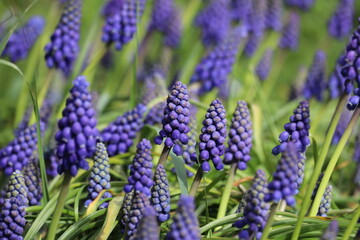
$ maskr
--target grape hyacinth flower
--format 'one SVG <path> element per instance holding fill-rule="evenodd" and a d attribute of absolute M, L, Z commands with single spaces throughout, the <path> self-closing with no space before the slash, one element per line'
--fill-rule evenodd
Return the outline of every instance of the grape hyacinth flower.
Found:
<path fill-rule="evenodd" d="M 205 46 L 211 45 L 217 45 L 226 39 L 228 33 L 230 29 L 230 15 L 228 7 L 228 0 L 212 0 L 197 16 L 195 20 L 195 25 L 201 28 L 202 32 L 202 41 Z"/>
<path fill-rule="evenodd" d="M 271 70 L 273 58 L 273 50 L 271 49 L 267 49 L 264 53 L 261 59 L 258 63 L 255 70 L 256 74 L 261 81 L 263 81 L 267 79 L 269 74 Z"/>
<path fill-rule="evenodd" d="M 309 105 L 308 101 L 301 101 L 297 108 L 292 112 L 295 114 L 290 117 L 290 122 L 285 124 L 284 127 L 285 131 L 282 132 L 279 136 L 279 140 L 280 144 L 272 149 L 272 154 L 277 155 L 282 152 L 284 152 L 289 142 L 294 142 L 296 147 L 300 153 L 304 153 L 307 147 L 310 143 L 309 135 L 310 123 L 310 112 Z"/>
<path fill-rule="evenodd" d="M 165 139 L 164 143 L 167 148 L 173 148 L 173 152 L 179 157 L 182 153 L 182 149 L 181 144 L 184 145 L 188 143 L 188 138 L 187 134 L 190 129 L 188 125 L 190 121 L 190 107 L 189 96 L 188 91 L 186 85 L 180 82 L 181 81 L 176 81 L 171 90 L 168 96 L 167 100 L 167 104 L 164 109 L 164 116 L 162 121 L 163 129 L 159 133 L 159 134 L 154 140 L 156 145 L 160 145 L 163 141 Z"/>
<path fill-rule="evenodd" d="M 248 15 L 251 8 L 251 0 L 230 0 L 229 9 L 232 21 L 240 22 L 244 23 Z"/>
<path fill-rule="evenodd" d="M 197 110 L 195 106 L 191 105 L 190 111 L 191 113 L 189 126 L 190 130 L 188 134 L 188 136 L 189 140 L 187 145 L 183 145 L 183 152 L 182 156 L 184 161 L 188 166 L 192 166 L 197 162 L 196 151 L 196 144 L 197 128 L 197 122 L 195 117 Z M 188 177 L 192 177 L 193 173 L 188 171 L 186 168 Z"/>
<path fill-rule="evenodd" d="M 111 188 L 110 179 L 110 166 L 108 156 L 105 145 L 99 141 L 96 146 L 96 150 L 94 156 L 94 164 L 91 170 L 90 175 L 88 190 L 89 193 L 88 198 L 85 202 L 85 207 L 88 207 L 90 203 L 96 199 L 102 190 L 106 189 L 107 190 Z M 112 196 L 110 192 L 106 191 L 103 195 L 100 200 L 111 197 Z M 100 208 L 106 208 L 109 203 L 105 202 L 100 205 Z"/>
<path fill-rule="evenodd" d="M 305 173 L 305 163 L 306 159 L 305 154 L 301 153 L 298 153 L 298 158 L 297 165 L 298 169 L 297 174 L 297 180 L 296 182 L 297 186 L 296 195 L 299 192 L 301 185 L 303 182 L 305 176 L 304 171 Z"/>
<path fill-rule="evenodd" d="M 330 77 L 327 84 L 327 89 L 328 87 L 330 97 L 331 99 L 335 99 L 341 96 L 342 93 L 345 92 L 345 79 L 342 77 L 341 72 L 341 67 L 339 63 L 340 60 L 338 60 L 335 67 L 333 72 Z"/>
<path fill-rule="evenodd" d="M 333 136 L 332 141 L 331 143 L 334 145 L 338 144 L 349 122 L 351 117 L 351 113 L 349 110 L 345 109 L 344 109 L 340 117 L 340 119 L 337 125 Z"/>
<path fill-rule="evenodd" d="M 243 215 L 246 204 L 246 197 L 249 192 L 250 191 L 246 191 L 241 198 L 240 203 L 239 201 L 238 209 L 237 207 L 236 213 L 242 213 Z"/>
<path fill-rule="evenodd" d="M 338 233 L 339 229 L 338 222 L 337 220 L 332 220 L 329 225 L 327 229 L 325 231 L 321 237 L 321 240 L 336 240 L 337 238 Z"/>
<path fill-rule="evenodd" d="M 157 217 L 155 209 L 151 205 L 146 207 L 143 211 L 143 215 L 140 221 L 135 235 L 133 239 L 136 240 L 159 240 L 159 231 L 160 233 L 159 225 L 157 221 Z"/>
<path fill-rule="evenodd" d="M 246 203 L 243 216 L 245 216 L 233 224 L 241 229 L 239 235 L 239 239 L 252 239 L 256 238 L 257 240 L 261 239 L 262 233 L 267 221 L 269 207 L 269 203 L 265 202 L 264 197 L 268 194 L 267 181 L 265 173 L 263 170 L 258 170 L 254 178 L 251 189 L 247 193 L 245 199 Z M 244 229 L 247 224 L 249 227 Z"/>
<path fill-rule="evenodd" d="M 319 208 L 317 215 L 318 216 L 326 217 L 329 210 L 331 206 L 332 194 L 332 187 L 330 184 L 325 190 L 324 194 L 321 200 Z"/>
<path fill-rule="evenodd" d="M 116 50 L 121 50 L 124 45 L 131 41 L 136 33 L 137 29 L 138 20 L 142 15 L 144 11 L 146 0 L 124 0 L 119 9 L 112 15 L 106 17 L 106 21 L 103 30 L 102 40 L 105 44 L 109 45 L 114 42 Z"/>
<path fill-rule="evenodd" d="M 157 213 L 157 215 L 159 222 L 163 222 L 167 221 L 170 217 L 170 202 L 169 181 L 168 183 L 166 172 L 164 168 L 161 164 L 158 164 L 157 168 L 155 172 L 154 181 L 154 185 L 151 190 L 151 202 L 155 209 Z"/>
<path fill-rule="evenodd" d="M 125 193 L 124 199 L 122 205 L 120 209 L 120 217 L 122 226 L 125 227 L 127 224 L 129 220 L 129 216 L 131 205 L 134 195 L 134 191 L 132 191 L 128 193 Z"/>
<path fill-rule="evenodd" d="M 23 175 L 26 187 L 28 188 L 27 197 L 29 201 L 29 206 L 31 206 L 40 205 L 40 201 L 42 197 L 41 179 L 40 174 L 40 170 L 38 166 L 37 158 L 33 157 L 32 156 L 29 163 L 24 167 L 23 171 Z"/>
<path fill-rule="evenodd" d="M 122 7 L 125 2 L 125 0 L 109 0 L 103 7 L 101 12 L 102 16 L 106 18 L 107 17 L 112 16 L 119 12 L 119 11 Z"/>
<path fill-rule="evenodd" d="M 195 207 L 194 200 L 192 196 L 180 196 L 177 209 L 175 215 L 174 213 L 173 222 L 170 226 L 170 231 L 166 234 L 165 240 L 200 240 L 201 238 L 198 221 L 195 212 Z"/>
<path fill-rule="evenodd" d="M 306 11 L 310 9 L 313 5 L 315 1 L 316 0 L 285 0 L 285 2 L 288 6 L 293 7 L 299 8 L 301 10 Z"/>
<path fill-rule="evenodd" d="M 225 142 L 227 133 L 226 128 L 227 121 L 226 118 L 226 113 L 225 109 L 220 100 L 216 99 L 212 101 L 205 115 L 205 117 L 199 138 L 200 141 L 199 146 L 199 157 L 202 169 L 205 173 L 210 171 L 210 166 L 209 161 L 212 161 L 216 170 L 223 170 L 224 165 L 223 165 L 221 157 L 225 154 Z"/>
<path fill-rule="evenodd" d="M 128 178 L 128 183 L 124 187 L 124 191 L 127 193 L 131 192 L 134 189 L 135 192 L 141 192 L 150 197 L 151 193 L 150 189 L 153 185 L 153 181 L 152 179 L 153 175 L 152 171 L 153 163 L 152 165 L 151 147 L 151 143 L 146 139 L 142 139 L 137 145 L 137 150 L 135 155 L 133 159 L 133 163 L 130 167 L 130 175 Z"/>
<path fill-rule="evenodd" d="M 27 195 L 28 190 L 25 185 L 25 181 L 23 176 L 20 171 L 16 170 L 11 176 L 7 188 L 7 192 L 5 200 L 0 213 L 0 239 L 13 239 L 20 240 L 24 238 L 22 236 L 26 222 L 25 216 L 26 214 L 25 208 L 29 206 Z"/>
<path fill-rule="evenodd" d="M 80 28 L 81 20 L 81 16 L 82 0 L 68 0 L 65 4 L 64 11 L 58 24 L 55 30 L 50 39 L 50 41 L 45 47 L 45 58 L 48 68 L 54 68 L 61 69 L 65 75 L 69 75 L 72 70 L 73 65 L 76 60 L 79 50 Z"/>
<path fill-rule="evenodd" d="M 12 34 L 7 43 L 1 56 L 8 56 L 12 62 L 16 62 L 25 58 L 26 58 L 29 52 L 35 43 L 39 36 L 43 31 L 45 24 L 45 19 L 41 16 L 34 16 L 29 19 L 27 23 Z"/>
<path fill-rule="evenodd" d="M 133 144 L 133 139 L 135 139 L 137 133 L 142 129 L 143 125 L 143 116 L 146 110 L 146 106 L 142 104 L 138 104 L 135 109 L 129 111 L 120 116 L 114 121 L 109 124 L 106 128 L 101 131 L 102 140 L 107 146 L 107 150 L 110 157 L 114 156 L 118 154 L 126 153 Z"/>
<path fill-rule="evenodd" d="M 335 38 L 340 39 L 341 39 L 348 36 L 351 32 L 353 28 L 354 3 L 354 0 L 340 0 L 336 8 L 336 9 L 330 18 L 328 22 L 328 31 L 329 35 Z"/>
<path fill-rule="evenodd" d="M 315 198 L 320 185 L 323 177 L 324 176 L 324 172 L 322 172 L 319 176 L 317 180 L 316 184 L 312 193 L 311 200 L 314 200 Z"/>
<path fill-rule="evenodd" d="M 247 41 L 245 46 L 244 49 L 244 53 L 249 57 L 253 56 L 261 42 L 263 38 L 263 35 L 257 34 L 250 34 Z"/>
<path fill-rule="evenodd" d="M 268 202 L 273 202 L 277 203 L 281 200 L 285 200 L 288 206 L 295 206 L 295 200 L 294 196 L 296 195 L 298 186 L 297 184 L 298 172 L 298 165 L 299 156 L 298 151 L 294 143 L 289 142 L 286 147 L 285 151 L 283 152 L 280 160 L 278 164 L 272 180 L 268 186 L 269 190 L 269 194 L 266 195 L 265 200 Z"/>
<path fill-rule="evenodd" d="M 322 101 L 323 99 L 323 94 L 326 87 L 326 81 L 325 83 L 326 73 L 326 56 L 324 52 L 319 50 L 320 51 L 317 51 L 314 57 L 312 65 L 310 69 L 304 86 L 303 91 L 304 98 L 309 99 L 313 97 L 315 97 L 318 101 Z"/>
<path fill-rule="evenodd" d="M 92 100 L 91 95 L 87 89 L 89 85 L 84 76 L 78 76 L 73 82 L 73 86 L 70 91 L 70 95 L 67 99 L 65 108 L 62 113 L 62 117 L 58 122 L 59 129 L 55 136 L 55 139 L 57 143 L 57 149 L 56 153 L 61 162 L 58 168 L 59 175 L 65 172 L 69 172 L 72 176 L 76 176 L 79 168 L 86 169 L 90 168 L 86 159 L 92 157 L 96 149 L 96 139 L 98 136 L 98 131 L 96 127 L 97 122 L 95 116 L 95 111 L 92 106 Z"/>
<path fill-rule="evenodd" d="M 9 176 L 16 170 L 22 170 L 24 166 L 26 166 L 29 162 L 29 160 L 37 149 L 37 128 L 36 124 L 35 124 L 28 127 L 24 130 L 18 134 L 18 136 L 5 147 L 0 150 L 0 169 L 3 170 L 5 175 Z M 44 124 L 40 121 L 40 131 L 43 132 L 44 130 Z"/>
<path fill-rule="evenodd" d="M 354 182 L 355 184 L 359 189 L 360 185 L 360 136 L 356 136 L 355 141 L 355 145 L 354 149 L 353 158 L 352 158 L 356 165 L 356 167 L 354 177 Z"/>
<path fill-rule="evenodd" d="M 272 29 L 275 31 L 279 31 L 282 27 L 282 15 L 283 11 L 282 2 L 281 0 L 269 0 L 266 15 L 266 19 L 265 24 L 266 22 L 266 28 L 271 29 Z"/>
<path fill-rule="evenodd" d="M 143 215 L 143 213 L 147 206 L 151 206 L 148 197 L 142 192 L 136 192 L 133 198 L 129 214 L 129 221 L 127 222 L 126 233 L 125 239 L 129 240 L 133 240 L 135 235 L 136 235 L 138 225 Z"/>
<path fill-rule="evenodd" d="M 17 126 L 17 127 L 14 131 L 15 138 L 16 137 L 18 137 L 21 133 L 23 131 L 28 127 L 30 119 L 33 109 L 32 107 L 28 107 L 25 112 L 22 119 Z"/>
<path fill-rule="evenodd" d="M 279 43 L 279 47 L 283 49 L 295 50 L 297 49 L 299 44 L 300 24 L 300 19 L 299 15 L 295 12 L 291 12 L 291 13 L 282 31 L 282 35 Z"/>
<path fill-rule="evenodd" d="M 225 151 L 224 163 L 229 164 L 236 163 L 239 170 L 245 170 L 247 167 L 247 162 L 251 159 L 250 154 L 250 150 L 252 146 L 252 123 L 247 103 L 244 101 L 238 101 L 237 106 L 234 113 L 231 121 L 231 125 L 230 129 L 229 134 L 228 146 Z"/>
<path fill-rule="evenodd" d="M 57 170 L 60 163 L 60 161 L 55 152 L 55 149 L 51 148 L 44 153 L 44 157 L 46 161 L 46 174 L 52 178 L 58 175 L 58 171 Z"/>

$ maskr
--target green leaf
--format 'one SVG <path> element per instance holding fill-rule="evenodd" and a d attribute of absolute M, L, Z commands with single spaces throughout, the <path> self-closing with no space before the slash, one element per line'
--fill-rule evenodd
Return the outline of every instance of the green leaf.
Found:
<path fill-rule="evenodd" d="M 24 78 L 24 74 L 23 73 L 17 65 L 13 63 L 6 60 L 0 59 L 0 64 L 7 66 L 15 70 L 16 71 Z"/>
<path fill-rule="evenodd" d="M 184 162 L 182 158 L 177 156 L 172 152 L 170 154 L 174 164 L 178 181 L 182 195 L 188 195 L 188 188 L 186 170 L 184 164 Z"/>

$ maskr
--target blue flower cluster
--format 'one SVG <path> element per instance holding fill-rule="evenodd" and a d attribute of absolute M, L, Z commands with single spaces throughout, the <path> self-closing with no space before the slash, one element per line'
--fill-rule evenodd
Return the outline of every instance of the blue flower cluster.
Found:
<path fill-rule="evenodd" d="M 256 74 L 261 81 L 263 81 L 267 79 L 269 74 L 271 70 L 273 58 L 273 50 L 271 49 L 267 49 L 264 53 L 262 57 L 258 63 L 255 70 Z"/>
<path fill-rule="evenodd" d="M 332 194 L 332 187 L 330 184 L 325 190 L 324 194 L 321 200 L 317 215 L 318 216 L 326 217 L 329 210 L 331 206 Z"/>
<path fill-rule="evenodd" d="M 132 240 L 136 234 L 140 219 L 142 218 L 144 210 L 145 210 L 147 206 L 151 206 L 148 198 L 144 193 L 140 192 L 136 192 L 133 198 L 129 214 L 129 220 L 127 223 L 125 237 L 126 240 Z"/>
<path fill-rule="evenodd" d="M 347 37 L 351 32 L 353 28 L 354 3 L 354 0 L 341 0 L 338 4 L 335 11 L 331 17 L 328 22 L 328 31 L 330 35 L 331 36 L 335 38 L 340 39 Z"/>
<path fill-rule="evenodd" d="M 36 205 L 40 205 L 40 201 L 42 197 L 41 179 L 40 174 L 40 170 L 38 166 L 38 159 L 34 157 L 32 157 L 29 163 L 24 167 L 23 172 L 23 173 L 25 184 L 28 190 L 27 195 L 27 197 L 29 201 L 29 205 L 32 206 Z"/>
<path fill-rule="evenodd" d="M 164 222 L 168 220 L 170 217 L 170 197 L 169 184 L 166 173 L 164 167 L 160 164 L 159 163 L 155 172 L 154 181 L 154 185 L 151 190 L 151 202 L 155 209 L 157 213 L 158 219 L 160 222 Z"/>
<path fill-rule="evenodd" d="M 336 240 L 337 238 L 339 229 L 338 222 L 337 220 L 332 220 L 329 225 L 327 229 L 325 231 L 321 237 L 321 240 Z M 356 238 L 358 236 L 357 234 Z"/>
<path fill-rule="evenodd" d="M 138 225 L 136 233 L 133 239 L 134 240 L 159 240 L 159 234 L 160 230 L 159 225 L 157 221 L 157 217 L 155 209 L 151 206 L 147 206 L 143 211 L 142 216 Z"/>
<path fill-rule="evenodd" d="M 273 30 L 277 31 L 281 30 L 282 26 L 282 17 L 283 13 L 282 0 L 269 0 L 266 14 L 266 27 Z"/>
<path fill-rule="evenodd" d="M 289 17 L 282 31 L 282 35 L 279 43 L 279 47 L 285 49 L 295 50 L 297 49 L 299 44 L 300 24 L 300 19 L 299 15 L 295 12 L 292 12 Z"/>
<path fill-rule="evenodd" d="M 232 21 L 240 22 L 244 23 L 245 22 L 249 12 L 251 8 L 251 0 L 230 0 L 229 9 Z"/>
<path fill-rule="evenodd" d="M 351 117 L 351 113 L 348 109 L 344 109 L 340 117 L 339 121 L 337 125 L 331 142 L 333 145 L 337 145 L 341 138 L 349 122 Z"/>
<path fill-rule="evenodd" d="M 122 226 L 125 227 L 127 224 L 129 220 L 129 215 L 131 207 L 131 205 L 134 195 L 134 191 L 132 191 L 130 192 L 125 194 L 122 205 L 120 209 L 120 218 Z"/>
<path fill-rule="evenodd" d="M 340 97 L 343 92 L 345 92 L 345 79 L 342 77 L 341 72 L 341 67 L 339 63 L 340 60 L 338 60 L 335 67 L 333 72 L 330 77 L 327 84 L 327 87 L 329 91 L 330 98 L 333 99 Z M 350 89 L 349 94 L 351 91 Z M 351 88 L 353 87 L 351 86 L 350 86 Z"/>

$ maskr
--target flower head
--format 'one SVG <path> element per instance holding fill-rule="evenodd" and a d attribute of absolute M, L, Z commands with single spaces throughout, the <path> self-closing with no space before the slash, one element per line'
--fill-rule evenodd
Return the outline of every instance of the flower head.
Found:
<path fill-rule="evenodd" d="M 30 160 L 30 162 L 24 167 L 23 172 L 23 173 L 25 184 L 28 190 L 27 195 L 29 201 L 29 205 L 31 206 L 36 205 L 40 205 L 40 201 L 42 197 L 41 179 L 39 166 L 38 165 L 38 160 L 37 158 L 33 156 Z"/>
<path fill-rule="evenodd" d="M 282 15 L 283 11 L 282 2 L 281 0 L 271 0 L 268 2 L 268 6 L 266 14 L 266 22 L 265 20 L 266 26 L 267 28 L 272 29 L 276 31 L 278 31 L 281 29 L 282 25 Z"/>
<path fill-rule="evenodd" d="M 151 190 L 151 202 L 155 209 L 157 213 L 158 220 L 161 222 L 164 222 L 170 218 L 170 200 L 169 181 L 168 183 L 166 172 L 164 168 L 161 164 L 159 164 L 155 172 L 154 181 L 154 185 Z"/>
<path fill-rule="evenodd" d="M 336 240 L 337 238 L 338 233 L 339 229 L 338 222 L 337 220 L 332 220 L 329 225 L 328 227 L 323 234 L 321 238 L 321 240 Z"/>
<path fill-rule="evenodd" d="M 332 194 L 332 187 L 330 184 L 325 190 L 324 194 L 321 200 L 317 215 L 318 216 L 326 217 L 329 210 L 331 206 Z"/>
<path fill-rule="evenodd" d="M 251 0 L 230 0 L 229 6 L 229 10 L 231 15 L 231 18 L 233 21 L 240 22 L 244 23 L 248 15 L 251 8 Z"/>
<path fill-rule="evenodd" d="M 279 47 L 284 49 L 295 50 L 298 48 L 299 43 L 300 23 L 300 19 L 297 13 L 296 12 L 292 12 L 289 17 L 282 31 L 282 35 L 279 43 Z"/>
<path fill-rule="evenodd" d="M 345 79 L 342 77 L 341 72 L 341 67 L 339 63 L 340 60 L 339 59 L 336 63 L 336 65 L 333 72 L 330 77 L 327 84 L 327 87 L 329 91 L 330 97 L 332 99 L 338 98 L 344 91 L 345 93 Z M 352 86 L 350 86 L 351 88 L 352 90 Z"/>
<path fill-rule="evenodd" d="M 256 74 L 261 81 L 263 81 L 267 79 L 269 74 L 271 70 L 273 58 L 273 50 L 271 49 L 267 49 L 264 53 L 261 59 L 258 63 L 255 70 L 256 72 Z"/>
<path fill-rule="evenodd" d="M 333 37 L 339 39 L 346 37 L 351 33 L 353 26 L 354 4 L 354 0 L 341 0 L 338 4 L 336 9 L 330 18 L 328 22 L 328 33 Z"/>
<path fill-rule="evenodd" d="M 140 192 L 136 192 L 133 198 L 129 214 L 129 220 L 127 223 L 126 231 L 127 230 L 125 239 L 129 240 L 133 240 L 136 235 L 137 230 L 139 223 L 139 222 L 143 216 L 144 211 L 148 205 L 150 207 L 150 203 L 148 198 L 144 193 Z"/>
<path fill-rule="evenodd" d="M 125 227 L 127 224 L 129 220 L 129 216 L 131 205 L 134 195 L 134 191 L 132 191 L 128 193 L 125 193 L 124 199 L 122 205 L 120 209 L 120 217 L 122 226 Z"/>
<path fill-rule="evenodd" d="M 340 117 L 340 119 L 336 127 L 332 140 L 332 144 L 335 145 L 339 142 L 349 122 L 351 117 L 351 113 L 348 109 L 344 109 Z"/>
<path fill-rule="evenodd" d="M 159 225 L 157 221 L 157 217 L 155 209 L 150 205 L 151 206 L 146 206 L 142 213 L 143 215 L 141 219 L 140 220 L 136 233 L 133 239 L 136 240 L 159 240 L 159 231 L 160 233 Z"/>

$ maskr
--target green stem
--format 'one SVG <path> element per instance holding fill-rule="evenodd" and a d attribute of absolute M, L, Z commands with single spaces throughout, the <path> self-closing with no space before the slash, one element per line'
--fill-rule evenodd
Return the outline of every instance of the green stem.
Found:
<path fill-rule="evenodd" d="M 335 151 L 330 160 L 327 167 L 321 182 L 320 184 L 309 215 L 312 216 L 316 216 L 321 200 L 330 179 L 333 171 L 342 152 L 354 128 L 359 117 L 360 112 L 360 108 L 357 108 L 353 114 L 348 125 L 339 142 L 335 150 Z"/>
<path fill-rule="evenodd" d="M 217 219 L 223 218 L 226 214 L 226 212 L 229 200 L 231 194 L 231 190 L 233 185 L 234 180 L 237 167 L 237 163 L 233 163 L 230 170 L 228 179 L 224 190 L 222 196 L 218 212 L 217 217 Z"/>
<path fill-rule="evenodd" d="M 267 222 L 262 234 L 261 240 L 267 240 L 269 235 L 270 229 L 274 221 L 274 216 L 275 218 L 276 213 L 279 203 L 275 203 L 271 206 L 269 215 L 267 221 Z"/>
<path fill-rule="evenodd" d="M 164 145 L 164 147 L 159 160 L 158 165 L 160 164 L 164 166 L 170 153 L 171 148 L 168 147 Z"/>
<path fill-rule="evenodd" d="M 318 160 L 315 164 L 314 170 L 308 185 L 308 189 L 302 202 L 296 225 L 292 236 L 292 240 L 298 240 L 300 232 L 304 218 L 310 204 L 312 192 L 315 186 L 328 152 L 336 127 L 341 115 L 343 109 L 346 103 L 348 96 L 344 93 L 340 98 L 335 111 L 331 120 L 324 143 L 321 153 Z"/>
<path fill-rule="evenodd" d="M 195 197 L 197 190 L 201 182 L 201 180 L 203 176 L 203 171 L 201 167 L 201 165 L 197 171 L 191 186 L 190 188 L 189 195 Z"/>
<path fill-rule="evenodd" d="M 355 213 L 352 218 L 350 223 L 346 229 L 342 238 L 342 240 L 346 240 L 349 239 L 350 236 L 359 219 L 360 215 L 360 206 L 357 207 L 359 208 L 357 208 Z"/>
<path fill-rule="evenodd" d="M 227 221 L 232 221 L 236 220 L 244 214 L 241 213 L 235 213 L 237 214 L 232 214 L 224 217 L 220 219 L 215 220 L 207 224 L 200 228 L 200 232 L 203 233 L 217 226 L 224 225 L 222 224 L 229 222 Z"/>
<path fill-rule="evenodd" d="M 49 240 L 54 240 L 56 235 L 57 228 L 61 215 L 63 209 L 65 204 L 67 194 L 68 194 L 70 184 L 71 180 L 71 176 L 69 173 L 65 173 L 64 178 L 61 189 L 58 201 L 57 202 L 51 223 L 49 229 L 48 234 L 46 239 Z"/>

